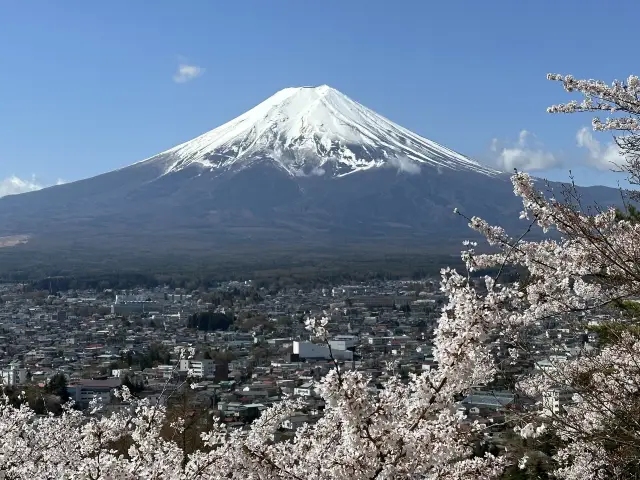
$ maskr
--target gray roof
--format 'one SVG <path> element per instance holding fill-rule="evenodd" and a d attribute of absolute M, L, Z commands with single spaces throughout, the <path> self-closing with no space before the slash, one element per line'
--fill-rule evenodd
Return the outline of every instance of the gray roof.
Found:
<path fill-rule="evenodd" d="M 514 402 L 514 394 L 493 394 L 488 392 L 486 393 L 477 393 L 467 396 L 462 402 L 464 405 L 471 406 L 504 407 Z"/>

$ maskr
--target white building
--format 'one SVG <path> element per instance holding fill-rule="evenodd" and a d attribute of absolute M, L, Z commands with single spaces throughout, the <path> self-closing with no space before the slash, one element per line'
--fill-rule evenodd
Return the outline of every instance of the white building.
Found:
<path fill-rule="evenodd" d="M 551 355 L 548 359 L 543 359 L 535 363 L 535 368 L 547 372 L 555 372 L 557 369 L 557 364 L 564 363 L 568 360 L 566 356 Z"/>
<path fill-rule="evenodd" d="M 329 342 L 332 348 L 333 349 L 346 350 L 352 348 L 356 346 L 358 342 L 358 337 L 351 335 L 337 335 L 332 338 Z"/>
<path fill-rule="evenodd" d="M 166 378 L 166 379 L 174 377 L 173 376 L 175 367 L 172 365 L 157 365 L 156 370 L 161 373 L 162 378 Z"/>
<path fill-rule="evenodd" d="M 189 360 L 191 359 L 181 359 L 179 367 L 180 371 L 187 372 L 185 371 L 193 370 L 193 374 L 195 377 L 206 378 L 211 378 L 215 377 L 216 367 L 214 359 Z"/>
<path fill-rule="evenodd" d="M 337 360 L 345 360 L 349 361 L 353 360 L 353 352 L 349 350 L 336 349 L 332 346 L 331 352 L 326 345 L 316 344 L 309 342 L 303 342 L 293 341 L 293 354 L 298 355 L 300 359 L 322 359 L 329 360 L 333 357 Z"/>
<path fill-rule="evenodd" d="M 104 405 L 109 404 L 113 391 L 121 387 L 122 383 L 121 378 L 109 378 L 104 380 L 81 379 L 76 385 L 70 385 L 67 389 L 72 400 L 82 408 L 86 408 L 94 398 Z"/>
<path fill-rule="evenodd" d="M 122 304 L 130 302 L 142 302 L 146 300 L 146 297 L 143 295 L 125 295 L 117 294 L 115 300 L 115 304 Z"/>
<path fill-rule="evenodd" d="M 27 379 L 27 369 L 21 368 L 15 364 L 11 364 L 8 368 L 0 371 L 0 384 L 8 386 L 12 386 L 26 383 Z"/>
<path fill-rule="evenodd" d="M 304 383 L 299 386 L 294 388 L 294 395 L 299 396 L 305 397 L 309 397 L 313 395 L 314 393 L 313 384 L 314 383 L 309 381 Z"/>
<path fill-rule="evenodd" d="M 542 393 L 542 407 L 544 412 L 548 414 L 552 414 L 556 415 L 560 413 L 564 406 L 572 402 L 573 392 L 567 389 L 557 388 L 553 388 Z"/>

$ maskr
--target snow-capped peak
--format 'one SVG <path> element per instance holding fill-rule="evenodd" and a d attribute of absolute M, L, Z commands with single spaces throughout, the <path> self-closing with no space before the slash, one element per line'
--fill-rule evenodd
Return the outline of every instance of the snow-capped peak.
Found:
<path fill-rule="evenodd" d="M 285 88 L 245 113 L 215 129 L 150 159 L 166 162 L 165 173 L 176 172 L 192 165 L 212 170 L 245 167 L 257 161 L 268 159 L 293 175 L 325 174 L 329 171 L 334 177 L 377 167 L 392 166 L 409 171 L 418 171 L 422 165 L 459 170 L 471 170 L 490 175 L 499 173 L 449 149 L 424 138 L 394 123 L 351 99 L 328 85 L 313 87 L 301 87 Z"/>

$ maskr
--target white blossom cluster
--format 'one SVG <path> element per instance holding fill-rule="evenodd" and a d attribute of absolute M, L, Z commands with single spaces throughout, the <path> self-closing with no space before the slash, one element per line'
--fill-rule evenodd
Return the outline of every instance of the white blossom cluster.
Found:
<path fill-rule="evenodd" d="M 564 104 L 553 105 L 546 110 L 551 113 L 569 113 L 599 111 L 604 111 L 612 113 L 623 112 L 635 114 L 640 113 L 640 81 L 638 76 L 632 75 L 624 82 L 616 80 L 609 85 L 599 80 L 579 80 L 570 75 L 548 74 L 547 79 L 562 82 L 566 92 L 578 92 L 583 94 L 584 98 L 580 103 L 574 100 Z M 633 116 L 609 118 L 602 121 L 597 117 L 593 119 L 593 126 L 595 130 L 603 131 L 608 130 L 639 131 L 640 125 L 638 119 Z"/>
<path fill-rule="evenodd" d="M 339 373 L 333 369 L 318 386 L 327 404 L 325 414 L 315 425 L 307 425 L 297 430 L 294 441 L 274 442 L 274 434 L 288 416 L 303 406 L 298 401 L 286 400 L 265 411 L 248 432 L 226 429 L 220 424 L 203 436 L 206 448 L 186 457 L 176 443 L 162 438 L 160 432 L 166 413 L 164 407 L 131 397 L 125 387 L 120 396 L 131 408 L 117 413 L 101 415 L 97 406 L 89 417 L 68 407 L 61 416 L 37 416 L 27 407 L 13 408 L 6 399 L 0 404 L 0 475 L 4 478 L 29 479 L 40 478 L 134 479 L 142 478 L 185 479 L 254 479 L 417 478 L 438 479 L 493 478 L 502 470 L 503 460 L 494 457 L 470 458 L 470 441 L 483 426 L 474 424 L 470 430 L 462 430 L 458 417 L 449 412 L 452 391 L 441 374 L 434 377 L 427 374 L 414 377 L 407 386 L 393 379 L 378 396 L 369 392 L 370 378 L 359 372 Z M 174 421 L 172 426 L 179 430 L 182 422 Z"/>

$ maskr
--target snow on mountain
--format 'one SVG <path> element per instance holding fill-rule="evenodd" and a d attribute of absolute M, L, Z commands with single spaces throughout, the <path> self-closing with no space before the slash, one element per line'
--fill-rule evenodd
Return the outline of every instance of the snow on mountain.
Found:
<path fill-rule="evenodd" d="M 165 174 L 180 171 L 192 165 L 213 171 L 245 168 L 255 162 L 268 159 L 293 176 L 320 175 L 342 176 L 376 167 L 390 166 L 409 172 L 419 172 L 422 165 L 457 170 L 469 170 L 492 176 L 500 173 L 416 134 L 392 122 L 327 85 L 316 87 L 300 87 L 283 89 L 247 112 L 217 128 L 149 159 L 144 162 L 162 163 Z"/>

